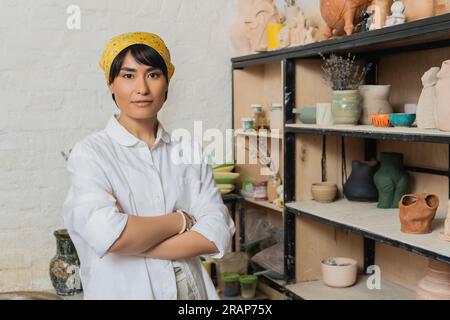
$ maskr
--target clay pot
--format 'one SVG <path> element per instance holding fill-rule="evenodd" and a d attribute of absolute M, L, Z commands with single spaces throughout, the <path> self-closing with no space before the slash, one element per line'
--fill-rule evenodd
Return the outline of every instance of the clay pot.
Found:
<path fill-rule="evenodd" d="M 321 15 L 328 26 L 324 32 L 324 38 L 329 39 L 333 34 L 333 29 L 340 33 L 344 30 L 347 35 L 351 35 L 354 31 L 354 26 L 357 24 L 363 10 L 365 10 L 370 4 L 371 0 L 321 0 L 320 3 Z"/>
<path fill-rule="evenodd" d="M 389 114 L 393 112 L 393 109 L 389 101 L 390 93 L 391 89 L 391 85 L 362 85 L 359 89 L 362 99 L 362 113 L 361 117 L 360 122 L 365 125 L 370 125 L 371 123 L 370 115 L 379 114 Z"/>
<path fill-rule="evenodd" d="M 374 182 L 374 175 L 377 169 L 377 164 L 365 163 L 356 160 L 352 162 L 352 171 L 350 176 L 343 188 L 344 194 L 348 200 L 353 201 L 374 202 L 378 202 L 378 191 L 376 186 Z"/>
<path fill-rule="evenodd" d="M 321 203 L 329 203 L 333 202 L 336 198 L 338 189 L 336 184 L 323 182 L 325 183 L 317 183 L 313 184 L 311 190 L 314 200 Z"/>
<path fill-rule="evenodd" d="M 418 20 L 434 16 L 434 0 L 402 0 L 405 6 L 405 10 L 404 14 L 407 22 Z"/>
<path fill-rule="evenodd" d="M 438 261 L 431 260 L 429 264 L 427 275 L 420 281 L 416 290 L 416 300 L 450 300 L 450 265 L 437 262 Z"/>
<path fill-rule="evenodd" d="M 444 14 L 450 12 L 450 0 L 436 0 L 434 1 L 435 11 L 435 15 L 439 15 Z"/>
<path fill-rule="evenodd" d="M 447 88 L 450 88 L 450 60 L 448 60 L 443 63 L 442 67 L 437 76 L 438 77 L 438 81 L 436 85 L 436 107 L 435 112 L 436 126 L 439 130 L 444 131 L 450 131 L 450 121 L 447 120 L 450 119 L 450 107 L 448 103 L 450 100 L 450 90 Z"/>
<path fill-rule="evenodd" d="M 360 119 L 362 111 L 361 106 L 361 98 L 358 90 L 334 90 L 333 93 L 332 112 L 334 120 L 334 124 L 338 125 L 345 124 L 353 125 L 357 125 Z"/>
<path fill-rule="evenodd" d="M 326 259 L 321 262 L 322 278 L 324 283 L 328 286 L 332 287 L 341 288 L 348 287 L 354 285 L 357 279 L 357 261 L 353 259 L 336 257 L 337 258 L 330 258 Z"/>
<path fill-rule="evenodd" d="M 432 221 L 434 220 L 439 203 L 439 198 L 435 195 L 423 193 L 417 194 L 407 194 L 402 197 L 399 204 L 400 212 L 401 231 L 405 233 L 414 234 L 426 234 L 432 232 Z"/>
<path fill-rule="evenodd" d="M 436 85 L 438 81 L 437 75 L 440 70 L 441 69 L 437 67 L 433 67 L 424 74 L 422 78 L 423 88 L 418 104 L 416 113 L 417 117 L 417 124 L 418 128 L 425 129 L 432 129 L 436 128 L 435 114 L 436 96 Z"/>

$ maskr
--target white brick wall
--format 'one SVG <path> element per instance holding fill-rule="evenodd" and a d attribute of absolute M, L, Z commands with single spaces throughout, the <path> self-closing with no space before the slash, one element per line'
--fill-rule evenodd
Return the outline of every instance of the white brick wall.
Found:
<path fill-rule="evenodd" d="M 161 34 L 171 50 L 176 70 L 170 89 L 169 99 L 160 118 L 169 131 L 182 126 L 192 131 L 194 120 L 204 120 L 204 128 L 218 127 L 222 130 L 231 126 L 231 114 L 230 57 L 236 54 L 229 39 L 229 30 L 237 13 L 237 0 L 39 0 L 2 0 L 0 14 L 0 103 L 1 107 L 0 132 L 0 291 L 19 290 L 47 290 L 52 288 L 48 274 L 49 261 L 55 253 L 55 242 L 52 231 L 62 226 L 61 207 L 69 186 L 69 181 L 61 151 L 67 151 L 78 141 L 95 130 L 102 129 L 116 108 L 108 92 L 102 72 L 98 67 L 98 62 L 107 40 L 120 33 L 132 31 L 147 31 Z M 66 29 L 67 7 L 72 4 L 81 7 L 81 30 Z"/>

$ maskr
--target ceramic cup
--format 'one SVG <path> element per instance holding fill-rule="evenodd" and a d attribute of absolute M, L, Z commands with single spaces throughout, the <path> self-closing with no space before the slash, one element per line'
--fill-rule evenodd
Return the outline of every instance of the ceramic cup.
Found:
<path fill-rule="evenodd" d="M 322 260 L 321 265 L 323 282 L 328 286 L 332 287 L 341 288 L 349 287 L 355 284 L 357 277 L 357 261 L 353 259 L 348 258 L 336 257 L 326 259 Z"/>

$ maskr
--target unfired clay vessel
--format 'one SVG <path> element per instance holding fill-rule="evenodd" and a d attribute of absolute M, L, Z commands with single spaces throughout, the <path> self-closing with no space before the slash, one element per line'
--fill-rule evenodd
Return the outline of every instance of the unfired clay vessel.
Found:
<path fill-rule="evenodd" d="M 366 9 L 370 4 L 372 0 L 321 0 L 320 3 L 321 13 L 324 20 L 328 26 L 324 32 L 324 38 L 329 39 L 333 34 L 333 30 L 337 31 L 338 33 L 344 31 L 347 35 L 351 35 L 354 31 L 354 27 L 361 15 L 362 11 Z"/>
<path fill-rule="evenodd" d="M 450 264 L 444 264 L 434 260 L 430 260 L 428 270 L 426 276 L 420 281 L 416 290 L 416 300 L 450 300 Z"/>
<path fill-rule="evenodd" d="M 404 13 L 406 17 L 406 21 L 408 22 L 426 18 L 434 16 L 434 0 L 402 0 L 405 6 L 405 11 Z"/>
<path fill-rule="evenodd" d="M 374 30 L 379 29 L 385 26 L 386 18 L 390 15 L 392 3 L 393 3 L 393 0 L 373 0 L 372 4 L 367 8 L 367 10 L 372 16 L 372 22 L 369 30 Z"/>
<path fill-rule="evenodd" d="M 362 85 L 359 89 L 362 99 L 362 112 L 360 122 L 365 125 L 371 125 L 371 120 L 370 115 L 379 114 L 388 114 L 393 113 L 393 108 L 389 101 L 391 88 L 391 85 Z"/>
<path fill-rule="evenodd" d="M 446 60 L 443 64 L 440 71 L 437 76 L 438 76 L 438 81 L 436 85 L 436 107 L 435 112 L 436 126 L 439 130 L 444 131 L 450 131 L 450 107 L 449 103 L 450 99 L 450 60 Z"/>
<path fill-rule="evenodd" d="M 441 69 L 437 67 L 433 67 L 424 74 L 422 78 L 423 88 L 418 104 L 416 114 L 416 119 L 418 128 L 425 129 L 432 129 L 436 128 L 435 118 L 436 96 L 436 85 L 438 80 L 437 75 L 440 70 Z"/>
<path fill-rule="evenodd" d="M 443 241 L 449 241 L 450 243 L 450 202 L 449 200 L 448 208 L 448 212 L 447 217 L 445 221 L 444 228 L 444 232 L 440 234 L 439 239 Z"/>
<path fill-rule="evenodd" d="M 432 221 L 434 220 L 439 203 L 439 198 L 435 195 L 423 193 L 417 194 L 409 194 L 402 196 L 399 204 L 400 212 L 401 231 L 405 233 L 414 234 L 426 234 L 432 232 Z"/>

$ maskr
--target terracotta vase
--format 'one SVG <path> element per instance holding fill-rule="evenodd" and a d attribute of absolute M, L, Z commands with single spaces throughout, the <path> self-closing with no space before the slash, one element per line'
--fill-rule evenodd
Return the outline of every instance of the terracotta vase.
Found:
<path fill-rule="evenodd" d="M 344 31 L 347 35 L 351 35 L 354 31 L 354 28 L 361 16 L 362 11 L 366 9 L 372 0 L 320 0 L 320 4 L 321 14 L 328 27 L 324 30 L 324 38 L 329 39 L 333 34 L 333 29 L 338 33 Z"/>
<path fill-rule="evenodd" d="M 372 202 L 378 202 L 378 191 L 376 186 L 374 182 L 374 175 L 377 169 L 377 164 L 373 164 L 359 161 L 356 160 L 352 162 L 352 171 L 350 176 L 346 183 L 344 184 L 343 191 L 346 198 L 351 201 Z"/>
<path fill-rule="evenodd" d="M 419 100 L 416 113 L 416 119 L 418 128 L 425 129 L 432 129 L 436 128 L 435 116 L 436 94 L 436 85 L 438 80 L 437 75 L 440 69 L 441 68 L 433 67 L 426 72 L 422 77 L 423 89 L 421 94 Z"/>
<path fill-rule="evenodd" d="M 393 113 L 393 108 L 389 101 L 391 85 L 362 85 L 359 90 L 362 98 L 362 114 L 360 120 L 361 124 L 367 125 L 371 125 L 371 115 L 380 114 L 388 114 Z"/>
<path fill-rule="evenodd" d="M 407 193 L 409 187 L 410 179 L 409 175 L 403 167 L 403 154 L 395 153 L 381 153 L 381 165 L 374 177 L 374 181 L 377 187 L 379 194 L 378 208 L 388 209 L 389 208 L 398 208 L 399 203 L 402 196 Z"/>
<path fill-rule="evenodd" d="M 450 300 L 450 264 L 444 264 L 434 260 L 430 260 L 428 270 L 426 275 L 419 283 L 416 289 L 416 300 Z"/>
<path fill-rule="evenodd" d="M 353 125 L 357 125 L 361 116 L 362 111 L 361 106 L 361 98 L 358 90 L 334 90 L 333 93 L 332 112 L 334 120 L 334 124 L 338 125 L 347 124 Z"/>
<path fill-rule="evenodd" d="M 53 233 L 56 239 L 57 251 L 56 255 L 51 260 L 49 270 L 52 283 L 58 295 L 67 296 L 75 295 L 82 292 L 82 286 L 79 272 L 80 270 L 80 262 L 74 245 L 66 229 L 57 230 Z"/>
<path fill-rule="evenodd" d="M 439 130 L 444 131 L 450 131 L 450 121 L 447 119 L 450 119 L 450 107 L 449 103 L 450 99 L 450 60 L 446 60 L 443 64 L 437 76 L 438 77 L 438 81 L 436 85 L 436 107 L 435 112 L 436 126 Z"/>
<path fill-rule="evenodd" d="M 423 193 L 411 194 L 403 195 L 399 203 L 400 213 L 401 231 L 405 233 L 414 234 L 426 234 L 432 232 L 432 221 L 434 220 L 439 203 L 439 198 L 435 195 Z"/>
<path fill-rule="evenodd" d="M 407 22 L 418 20 L 434 16 L 434 0 L 402 0 L 405 6 L 405 10 L 404 14 Z"/>
<path fill-rule="evenodd" d="M 448 13 L 450 12 L 450 0 L 435 0 L 434 4 L 435 8 L 435 15 L 439 15 L 443 14 Z"/>

